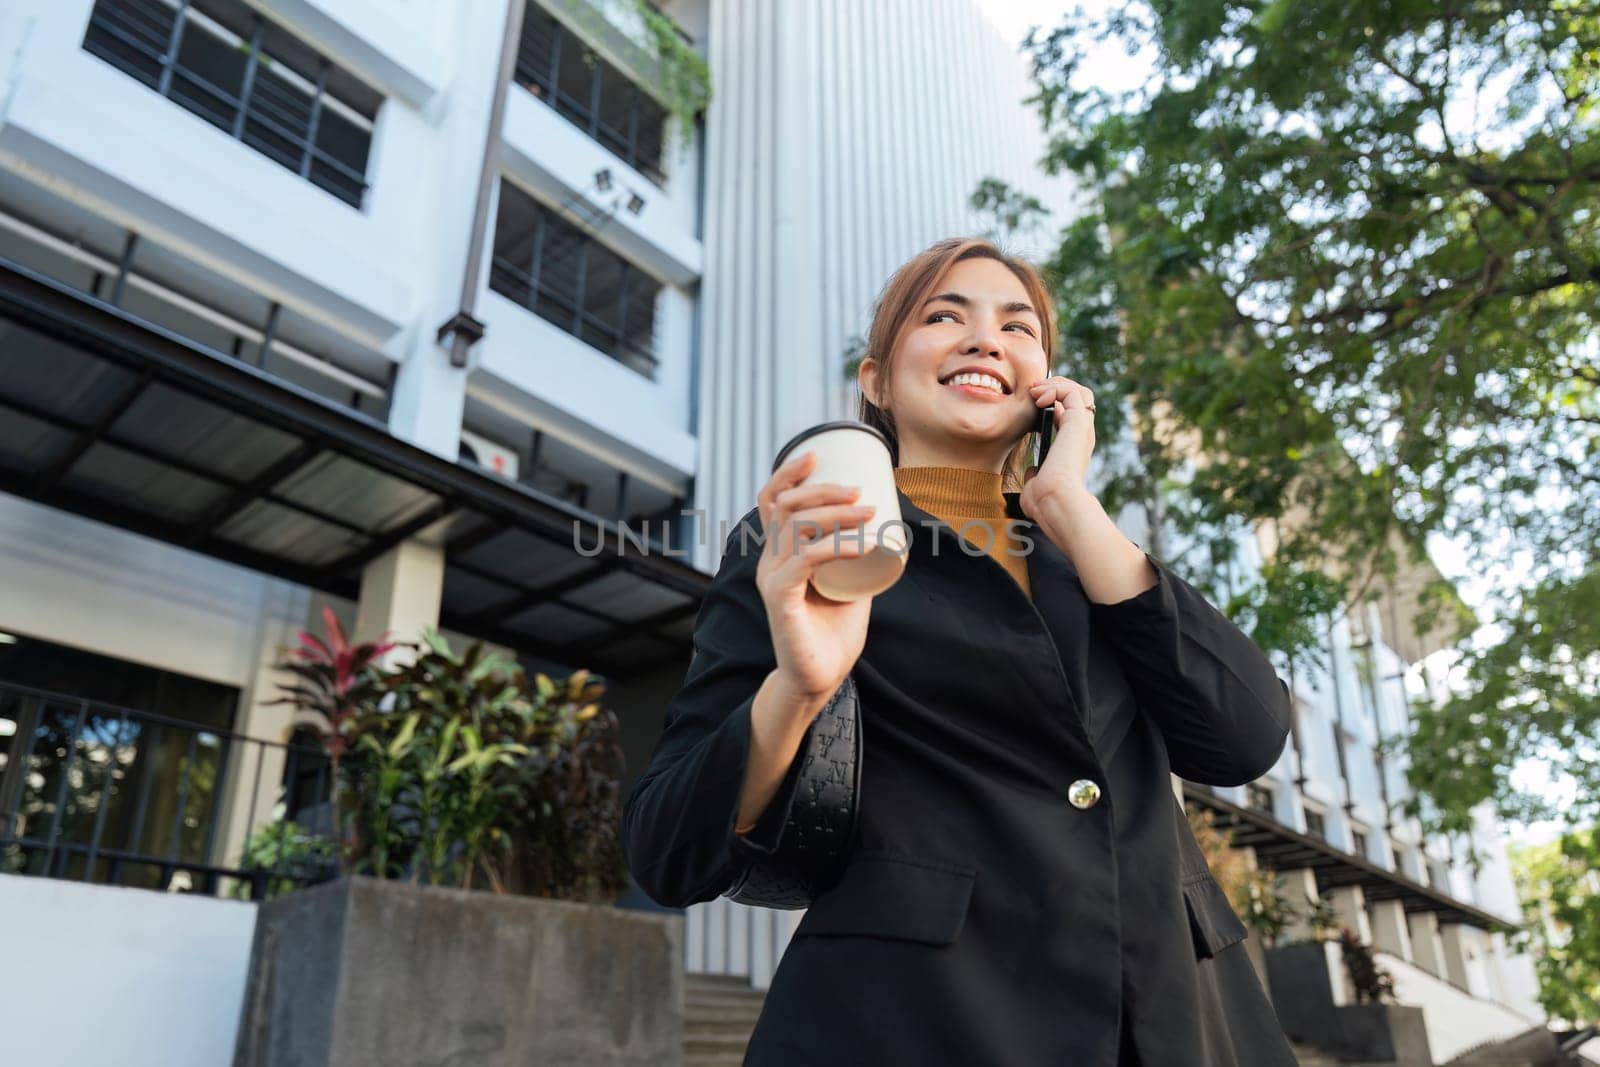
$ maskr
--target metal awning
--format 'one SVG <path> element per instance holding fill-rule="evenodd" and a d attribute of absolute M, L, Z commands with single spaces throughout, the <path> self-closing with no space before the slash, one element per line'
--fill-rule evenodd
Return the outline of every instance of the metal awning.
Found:
<path fill-rule="evenodd" d="M 1464 923 L 1490 931 L 1511 929 L 1514 924 L 1464 901 L 1348 853 L 1319 838 L 1300 833 L 1264 813 L 1235 804 L 1194 783 L 1183 782 L 1184 797 L 1212 811 L 1216 828 L 1228 835 L 1233 846 L 1253 848 L 1260 868 L 1277 871 L 1312 868 L 1320 891 L 1359 884 L 1367 901 L 1401 900 L 1407 913 L 1436 912 L 1440 923 Z"/>
<path fill-rule="evenodd" d="M 0 257 L 0 490 L 346 598 L 357 597 L 362 567 L 403 541 L 424 535 L 445 545 L 442 625 L 571 666 L 622 678 L 690 658 L 693 619 L 710 578 L 683 560 L 619 538 L 616 524 L 531 488 L 435 455 L 393 437 L 385 425 Z"/>

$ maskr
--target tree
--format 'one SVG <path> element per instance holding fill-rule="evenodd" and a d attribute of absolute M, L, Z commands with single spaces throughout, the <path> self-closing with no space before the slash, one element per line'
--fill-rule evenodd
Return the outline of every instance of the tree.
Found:
<path fill-rule="evenodd" d="M 1574 824 L 1600 817 L 1600 621 L 1596 546 L 1600 523 L 1600 329 L 1600 112 L 1600 5 L 1591 0 L 1528 2 L 1154 0 L 1094 20 L 1080 13 L 1028 41 L 1051 172 L 1072 171 L 1093 195 L 1093 208 L 1067 227 L 1047 269 L 1061 309 L 1069 372 L 1095 387 L 1107 438 L 1119 430 L 1127 398 L 1141 464 L 1114 480 L 1110 493 L 1146 500 L 1173 488 L 1171 522 L 1225 567 L 1238 532 L 1264 524 L 1279 536 L 1261 581 L 1224 599 L 1260 644 L 1299 660 L 1319 658 L 1318 617 L 1357 605 L 1433 532 L 1466 538 L 1481 568 L 1523 563 L 1527 580 L 1489 605 L 1498 632 L 1462 652 L 1459 695 L 1419 713 L 1406 749 L 1415 796 L 1405 808 L 1431 831 L 1466 831 L 1484 800 L 1506 818 L 1559 814 L 1514 784 L 1512 768 L 1538 758 L 1572 788 Z M 1087 48 L 1114 42 L 1152 63 L 1149 80 L 1128 93 L 1082 86 L 1079 71 Z M 1436 584 L 1416 625 L 1463 634 L 1472 620 L 1451 590 Z"/>
<path fill-rule="evenodd" d="M 1513 943 L 1518 950 L 1533 949 L 1537 963 L 1541 1005 L 1553 1019 L 1562 1020 L 1576 1028 L 1600 1024 L 1600 872 L 1600 836 L 1592 829 L 1568 833 L 1555 842 L 1509 849 L 1519 896 L 1530 922 Z"/>

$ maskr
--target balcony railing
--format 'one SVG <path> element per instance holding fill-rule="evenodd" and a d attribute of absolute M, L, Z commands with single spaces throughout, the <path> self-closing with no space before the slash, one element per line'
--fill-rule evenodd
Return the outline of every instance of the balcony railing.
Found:
<path fill-rule="evenodd" d="M 0 682 L 0 872 L 213 895 L 230 894 L 262 900 L 270 886 L 274 891 L 327 879 L 333 871 L 296 865 L 290 848 L 266 849 L 277 858 L 273 864 L 245 867 L 227 864 L 218 857 L 220 827 L 230 822 L 248 834 L 275 805 L 258 803 L 262 796 L 280 797 L 291 805 L 326 795 L 327 765 L 318 749 L 257 739 L 162 715 Z M 264 832 L 292 833 L 288 819 Z M 242 804 L 246 813 L 241 823 L 234 814 Z"/>
<path fill-rule="evenodd" d="M 151 89 L 353 207 L 362 208 L 367 188 L 365 174 L 375 115 L 382 98 L 367 85 L 237 0 L 96 0 L 84 41 L 85 49 L 147 85 Z"/>
<path fill-rule="evenodd" d="M 597 54 L 537 2 L 528 2 L 513 80 L 659 186 L 667 181 L 662 160 L 666 110 L 627 74 Z"/>

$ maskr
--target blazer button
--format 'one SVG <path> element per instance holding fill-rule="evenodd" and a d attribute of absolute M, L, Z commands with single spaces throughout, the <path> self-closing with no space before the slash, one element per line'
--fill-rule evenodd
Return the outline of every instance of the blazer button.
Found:
<path fill-rule="evenodd" d="M 1093 780 L 1083 779 L 1073 781 L 1069 788 L 1069 799 L 1071 804 L 1078 809 L 1086 809 L 1094 805 L 1102 794 L 1100 788 Z"/>

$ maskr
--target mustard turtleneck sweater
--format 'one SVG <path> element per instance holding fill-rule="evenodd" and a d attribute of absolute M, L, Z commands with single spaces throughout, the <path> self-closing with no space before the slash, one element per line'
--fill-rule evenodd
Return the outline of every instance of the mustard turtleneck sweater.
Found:
<path fill-rule="evenodd" d="M 1020 541 L 1008 531 L 1009 518 L 1002 490 L 1002 474 L 982 470 L 943 466 L 896 467 L 894 474 L 897 487 L 919 507 L 945 522 L 960 535 L 964 523 L 974 522 L 963 535 L 973 546 L 988 553 L 1009 572 L 1024 594 L 1031 598 L 1026 556 L 1020 554 Z"/>

